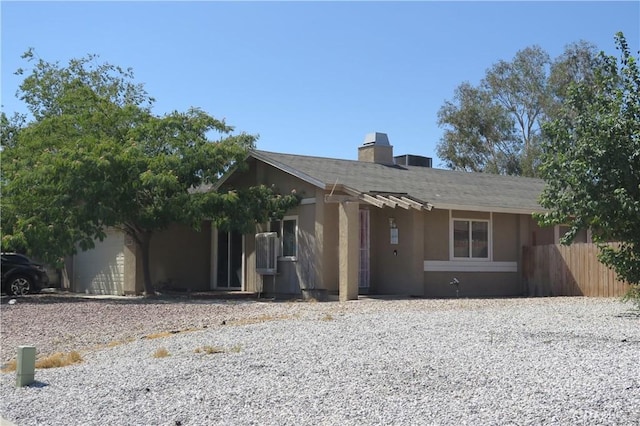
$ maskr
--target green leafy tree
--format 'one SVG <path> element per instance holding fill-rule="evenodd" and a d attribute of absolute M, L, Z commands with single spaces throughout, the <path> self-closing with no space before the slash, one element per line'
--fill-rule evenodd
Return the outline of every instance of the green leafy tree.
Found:
<path fill-rule="evenodd" d="M 544 125 L 544 131 L 549 140 L 543 146 L 544 155 L 541 173 L 547 183 L 539 201 L 549 211 L 537 217 L 542 225 L 569 224 L 571 229 L 562 240 L 568 244 L 580 229 L 592 229 L 594 241 L 600 246 L 600 261 L 614 269 L 620 278 L 634 285 L 637 296 L 640 282 L 640 76 L 637 57 L 632 56 L 622 33 L 618 33 L 615 40 L 622 57 L 608 56 L 602 53 L 592 78 L 568 86 L 566 98 L 556 119 Z M 606 242 L 619 242 L 618 246 L 607 245 Z"/>
<path fill-rule="evenodd" d="M 446 101 L 438 113 L 438 124 L 445 129 L 437 148 L 437 154 L 449 168 L 462 170 L 514 175 L 537 176 L 540 163 L 541 126 L 549 117 L 553 117 L 565 94 L 567 86 L 574 81 L 590 77 L 596 55 L 594 46 L 584 41 L 567 46 L 563 55 L 552 62 L 547 53 L 538 46 L 529 47 L 517 52 L 512 61 L 499 61 L 488 70 L 477 88 L 465 82 L 455 90 L 453 101 Z"/>
<path fill-rule="evenodd" d="M 230 192 L 212 190 L 219 178 L 233 167 L 241 167 L 256 138 L 244 133 L 233 135 L 233 128 L 198 109 L 157 116 L 151 110 L 154 101 L 140 84 L 134 83 L 132 71 L 106 63 L 98 63 L 96 55 L 73 60 L 65 67 L 35 58 L 30 50 L 24 56 L 33 66 L 21 85 L 17 95 L 26 103 L 32 117 L 30 121 L 8 120 L 3 114 L 2 223 L 2 248 L 18 247 L 43 260 L 56 261 L 80 248 L 84 250 L 93 247 L 95 239 L 103 240 L 107 227 L 118 227 L 135 241 L 142 256 L 145 294 L 154 294 L 149 271 L 149 248 L 153 234 L 175 223 L 186 224 L 197 230 L 204 220 L 212 220 L 218 227 L 247 231 L 255 223 L 282 216 L 285 211 L 298 203 L 296 195 L 278 195 L 269 188 L 257 187 Z"/>
<path fill-rule="evenodd" d="M 513 120 L 504 107 L 495 102 L 487 92 L 481 89 L 473 87 L 465 82 L 456 89 L 453 102 L 447 101 L 443 107 L 438 111 L 439 124 L 449 126 L 444 130 L 443 142 L 437 147 L 439 157 L 444 159 L 447 167 L 454 169 L 476 172 L 484 172 L 504 174 L 517 174 L 517 147 L 514 143 L 515 139 Z"/>

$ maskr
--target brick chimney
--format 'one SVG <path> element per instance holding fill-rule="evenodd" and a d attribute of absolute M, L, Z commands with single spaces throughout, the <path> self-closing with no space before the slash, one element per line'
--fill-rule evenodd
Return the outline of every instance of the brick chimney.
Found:
<path fill-rule="evenodd" d="M 366 135 L 362 146 L 358 147 L 358 161 L 369 162 L 387 165 L 394 165 L 393 148 L 389 143 L 388 136 L 384 133 L 374 132 Z"/>

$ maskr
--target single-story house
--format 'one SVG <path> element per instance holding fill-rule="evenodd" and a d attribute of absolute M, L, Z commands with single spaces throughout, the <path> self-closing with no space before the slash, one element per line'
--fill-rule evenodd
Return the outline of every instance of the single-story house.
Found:
<path fill-rule="evenodd" d="M 265 184 L 284 194 L 294 191 L 301 196 L 300 204 L 279 221 L 257 225 L 255 234 L 244 235 L 219 231 L 206 222 L 199 232 L 176 226 L 154 236 L 150 255 L 152 281 L 160 287 L 188 289 L 192 291 L 219 290 L 240 290 L 293 296 L 309 290 L 339 294 L 341 300 L 355 299 L 360 294 L 377 294 L 425 297 L 455 297 L 454 278 L 458 280 L 460 295 L 466 297 L 518 296 L 526 293 L 521 260 L 523 246 L 558 242 L 559 228 L 539 228 L 531 213 L 543 211 L 537 201 L 545 183 L 539 179 L 445 170 L 432 168 L 430 158 L 414 155 L 395 156 L 386 134 L 375 132 L 367 135 L 358 150 L 358 161 L 252 150 L 246 159 L 247 167 L 230 172 L 217 186 L 222 190 Z M 80 292 L 126 294 L 142 292 L 141 265 L 133 244 L 122 234 L 115 232 L 93 250 L 76 255 L 68 270 L 72 289 Z"/>

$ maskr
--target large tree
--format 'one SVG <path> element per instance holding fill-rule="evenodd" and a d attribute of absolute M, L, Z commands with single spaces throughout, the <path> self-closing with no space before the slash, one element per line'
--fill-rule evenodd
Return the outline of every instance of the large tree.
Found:
<path fill-rule="evenodd" d="M 640 76 L 637 57 L 631 55 L 623 34 L 618 33 L 615 39 L 621 53 L 620 59 L 600 53 L 600 62 L 591 78 L 570 85 L 565 99 L 556 118 L 543 127 L 548 140 L 543 146 L 544 157 L 541 172 L 546 184 L 540 200 L 542 206 L 550 211 L 537 217 L 543 225 L 568 224 L 572 227 L 562 241 L 569 243 L 580 229 L 591 229 L 594 241 L 601 247 L 600 260 L 615 270 L 620 278 L 632 284 L 640 285 Z M 620 245 L 607 245 L 613 241 Z"/>
<path fill-rule="evenodd" d="M 590 77 L 597 54 L 594 46 L 584 41 L 567 46 L 563 55 L 552 61 L 547 53 L 538 46 L 531 46 L 517 52 L 512 62 L 501 60 L 488 69 L 479 85 L 475 87 L 466 82 L 456 88 L 453 101 L 446 101 L 438 113 L 438 124 L 445 129 L 437 148 L 438 156 L 444 161 L 446 166 L 453 169 L 515 175 L 537 176 L 540 160 L 541 124 L 554 115 L 566 92 L 566 88 L 571 82 Z"/>
<path fill-rule="evenodd" d="M 513 120 L 502 106 L 494 102 L 488 92 L 465 83 L 456 88 L 453 102 L 447 100 L 438 113 L 439 123 L 448 125 L 444 132 L 443 141 L 438 147 L 438 154 L 449 168 L 474 172 L 484 172 L 506 174 L 518 174 L 517 146 L 514 142 L 516 139 Z"/>
<path fill-rule="evenodd" d="M 78 250 L 92 248 L 96 239 L 102 240 L 108 227 L 120 228 L 137 244 L 142 255 L 145 294 L 154 294 L 149 267 L 149 249 L 152 236 L 172 223 L 188 224 L 197 230 L 204 220 L 212 220 L 218 227 L 247 231 L 254 223 L 280 216 L 299 201 L 294 194 L 278 195 L 270 188 L 259 186 L 240 191 L 220 192 L 210 189 L 221 176 L 233 167 L 241 167 L 248 151 L 254 146 L 255 137 L 244 133 L 233 134 L 233 128 L 198 109 L 158 116 L 152 113 L 153 100 L 140 84 L 134 82 L 132 72 L 107 63 L 99 63 L 94 55 L 72 60 L 65 66 L 36 59 L 30 50 L 24 56 L 31 65 L 30 71 L 18 70 L 26 76 L 17 94 L 27 105 L 30 116 L 11 119 L 2 115 L 2 248 L 20 248 L 43 260 L 55 261 Z"/>

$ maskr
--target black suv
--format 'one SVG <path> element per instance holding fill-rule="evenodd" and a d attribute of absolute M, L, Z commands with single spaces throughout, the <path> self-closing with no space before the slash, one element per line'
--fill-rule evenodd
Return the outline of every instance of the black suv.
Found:
<path fill-rule="evenodd" d="M 42 288 L 46 286 L 48 282 L 48 277 L 43 266 L 33 262 L 26 256 L 15 253 L 1 253 L 1 268 L 2 276 L 1 278 L 2 292 L 14 295 L 23 295 L 37 292 Z"/>

